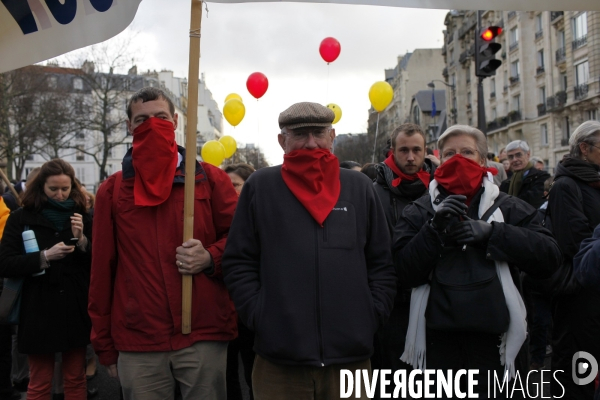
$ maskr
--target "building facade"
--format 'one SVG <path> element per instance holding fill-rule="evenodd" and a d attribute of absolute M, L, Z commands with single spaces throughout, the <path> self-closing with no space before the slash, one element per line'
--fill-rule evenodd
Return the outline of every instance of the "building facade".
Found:
<path fill-rule="evenodd" d="M 412 96 L 411 107 L 410 109 L 409 122 L 419 125 L 426 134 L 426 146 L 432 149 L 437 149 L 437 140 L 443 131 L 447 128 L 446 113 L 446 97 L 445 90 L 420 90 Z"/>
<path fill-rule="evenodd" d="M 178 119 L 178 126 L 175 132 L 175 139 L 179 145 L 184 146 L 187 123 L 187 79 L 174 77 L 172 71 L 137 73 L 137 69 L 134 65 L 126 75 L 96 73 L 100 76 L 95 81 L 104 82 L 108 79 L 118 83 L 107 97 L 112 98 L 111 104 L 112 108 L 107 114 L 113 122 L 119 126 L 107 137 L 114 145 L 107 153 L 105 171 L 107 176 L 121 169 L 121 161 L 132 144 L 133 138 L 127 130 L 126 123 L 126 104 L 131 95 L 141 88 L 149 86 L 161 88 L 173 102 Z M 74 133 L 72 140 L 59 152 L 59 156 L 70 163 L 75 170 L 76 176 L 89 191 L 95 191 L 102 175 L 98 160 L 102 158 L 104 135 L 88 126 Z M 197 143 L 206 141 L 205 137 L 217 138 L 221 136 L 222 116 L 215 102 L 211 103 L 212 95 L 202 79 L 199 85 L 199 114 L 197 132 Z M 44 67 L 48 82 L 52 85 L 60 82 L 68 87 L 72 94 L 79 96 L 88 104 L 96 104 L 102 100 L 90 86 L 89 79 L 83 79 L 77 69 L 54 67 Z M 40 166 L 49 159 L 48 155 L 40 153 L 29 156 L 22 175 L 23 180 L 32 169 Z M 84 66 L 87 74 L 93 73 L 93 66 Z"/>
<path fill-rule="evenodd" d="M 495 76 L 484 79 L 483 83 L 487 133 L 489 151 L 496 153 L 512 140 L 520 139 L 528 141 L 534 155 L 543 159 L 548 169 L 552 173 L 556 164 L 568 151 L 568 138 L 575 128 L 584 121 L 599 118 L 600 98 L 600 12 L 502 12 L 489 10 L 482 13 L 482 26 L 502 26 L 503 32 L 495 40 L 503 46 L 496 58 L 503 61 Z M 475 76 L 474 53 L 477 15 L 475 11 L 459 11 L 453 10 L 446 15 L 445 45 L 442 52 L 447 63 L 443 73 L 447 83 L 455 86 L 455 98 L 448 97 L 448 102 L 456 112 L 457 123 L 477 126 L 477 80 Z"/>
<path fill-rule="evenodd" d="M 381 114 L 392 126 L 397 126 L 408 121 L 411 112 L 412 98 L 418 91 L 427 89 L 427 84 L 433 80 L 442 78 L 441 72 L 444 67 L 444 60 L 441 53 L 441 49 L 416 49 L 411 53 L 407 53 L 403 56 L 398 56 L 398 62 L 395 68 L 385 70 L 385 77 L 387 82 L 391 85 L 394 90 L 394 96 L 392 102 Z"/>
<path fill-rule="evenodd" d="M 380 161 L 388 138 L 394 129 L 405 122 L 409 122 L 413 103 L 413 98 L 419 91 L 427 90 L 428 84 L 434 80 L 442 79 L 442 72 L 444 65 L 441 49 L 416 49 L 411 53 L 407 53 L 402 56 L 398 56 L 395 68 L 385 70 L 385 80 L 393 87 L 394 95 L 392 102 L 384 111 L 377 113 L 374 109 L 369 110 L 368 129 L 369 140 L 373 143 L 376 137 L 375 162 Z"/>

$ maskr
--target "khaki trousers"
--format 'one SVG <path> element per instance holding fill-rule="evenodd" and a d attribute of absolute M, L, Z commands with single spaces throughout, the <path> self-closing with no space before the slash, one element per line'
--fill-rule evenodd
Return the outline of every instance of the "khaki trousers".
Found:
<path fill-rule="evenodd" d="M 331 400 L 340 399 L 340 370 L 347 369 L 353 372 L 358 369 L 371 371 L 370 360 L 341 364 L 332 365 L 324 367 L 279 365 L 271 362 L 257 355 L 255 359 L 252 377 L 254 400 Z M 360 399 L 368 399 L 363 385 Z M 356 398 L 353 392 L 352 399 Z"/>
<path fill-rule="evenodd" d="M 187 348 L 169 352 L 120 352 L 118 360 L 118 372 L 124 395 L 124 400 L 174 400 L 175 381 L 178 382 L 184 400 L 226 400 L 226 362 L 228 342 L 200 341 Z"/>

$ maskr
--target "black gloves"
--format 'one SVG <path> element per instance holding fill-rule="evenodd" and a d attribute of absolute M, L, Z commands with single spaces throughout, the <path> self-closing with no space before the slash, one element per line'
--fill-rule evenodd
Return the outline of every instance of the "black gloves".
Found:
<path fill-rule="evenodd" d="M 491 224 L 481 220 L 468 220 L 454 223 L 448 233 L 449 236 L 459 244 L 466 244 L 470 245 L 479 244 L 486 244 L 491 235 L 493 228 Z"/>
<path fill-rule="evenodd" d="M 462 195 L 451 195 L 442 201 L 431 221 L 431 226 L 436 230 L 441 233 L 443 232 L 450 241 L 462 245 L 469 245 L 486 244 L 492 233 L 493 228 L 491 224 L 481 220 L 472 220 L 466 217 L 468 207 L 464 202 L 467 198 Z M 468 219 L 465 221 L 460 221 L 460 216 Z"/>
<path fill-rule="evenodd" d="M 458 216 L 466 214 L 468 208 L 466 204 L 465 205 L 466 196 L 460 195 L 451 195 L 446 197 L 439 206 L 431 221 L 431 226 L 439 232 L 444 231 L 451 221 L 456 220 Z"/>

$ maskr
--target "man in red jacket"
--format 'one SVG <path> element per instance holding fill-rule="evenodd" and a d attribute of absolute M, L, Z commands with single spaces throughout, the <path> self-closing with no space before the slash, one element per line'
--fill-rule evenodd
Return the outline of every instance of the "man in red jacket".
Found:
<path fill-rule="evenodd" d="M 174 133 L 178 120 L 172 103 L 162 90 L 145 87 L 132 96 L 128 104 L 128 130 L 133 136 L 133 146 L 123 159 L 122 170 L 108 178 L 97 193 L 93 230 L 95 235 L 89 298 L 89 313 L 93 323 L 92 342 L 102 364 L 107 366 L 111 376 L 120 378 L 125 399 L 161 400 L 173 397 L 175 381 L 179 384 L 184 399 L 225 399 L 226 344 L 237 336 L 235 309 L 222 280 L 221 259 L 237 200 L 230 178 L 222 170 L 205 163 L 197 163 L 195 177 L 194 238 L 182 244 L 185 159 L 185 149 L 176 145 Z M 182 278 L 186 274 L 193 275 L 192 333 L 187 336 L 181 333 Z"/>

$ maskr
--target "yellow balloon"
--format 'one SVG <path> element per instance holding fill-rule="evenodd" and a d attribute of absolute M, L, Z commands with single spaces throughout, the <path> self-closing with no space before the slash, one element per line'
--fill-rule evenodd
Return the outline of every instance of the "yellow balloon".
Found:
<path fill-rule="evenodd" d="M 202 148 L 201 154 L 203 161 L 215 166 L 219 166 L 225 158 L 225 147 L 219 142 L 215 140 L 210 140 L 205 143 Z"/>
<path fill-rule="evenodd" d="M 236 99 L 229 99 L 225 104 L 223 110 L 223 114 L 227 121 L 234 127 L 238 125 L 243 119 L 245 115 L 245 106 L 240 100 Z"/>
<path fill-rule="evenodd" d="M 224 103 L 228 103 L 226 102 L 232 99 L 236 99 L 239 100 L 243 102 L 242 98 L 239 94 L 235 93 L 230 93 L 225 99 Z"/>
<path fill-rule="evenodd" d="M 331 103 L 326 106 L 333 111 L 335 115 L 335 117 L 332 123 L 332 124 L 336 124 L 341 119 L 342 115 L 342 111 L 341 109 L 338 105 L 334 103 Z"/>
<path fill-rule="evenodd" d="M 230 157 L 236 152 L 237 148 L 237 143 L 235 139 L 231 136 L 225 135 L 219 139 L 219 142 L 224 146 L 225 150 L 225 158 L 229 158 Z"/>
<path fill-rule="evenodd" d="M 393 98 L 394 94 L 392 86 L 388 83 L 384 81 L 379 81 L 372 85 L 369 91 L 369 98 L 374 109 L 379 112 L 383 111 L 391 102 Z"/>

